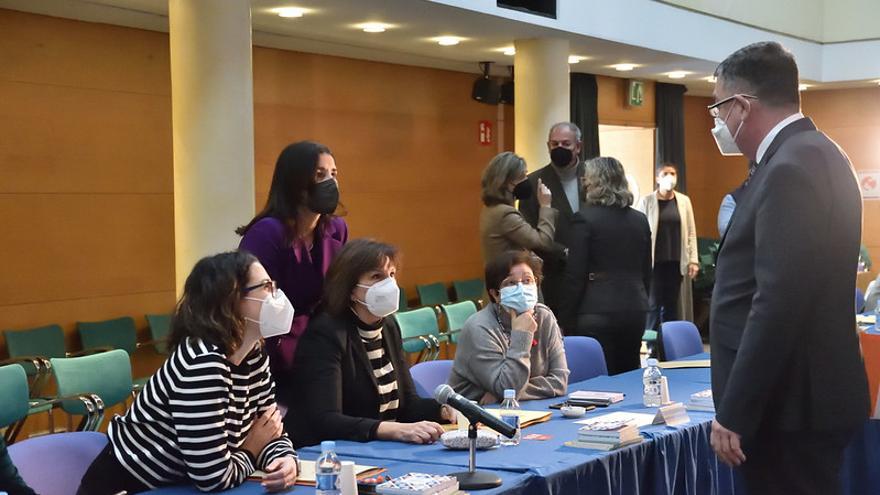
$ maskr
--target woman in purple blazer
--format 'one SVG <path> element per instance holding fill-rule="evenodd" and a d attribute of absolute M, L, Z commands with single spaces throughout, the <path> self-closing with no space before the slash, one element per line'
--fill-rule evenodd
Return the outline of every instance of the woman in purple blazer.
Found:
<path fill-rule="evenodd" d="M 272 371 L 278 385 L 280 400 L 284 398 L 297 344 L 321 298 L 325 275 L 332 260 L 348 239 L 348 227 L 342 219 L 333 215 L 339 203 L 339 194 L 336 177 L 337 169 L 333 155 L 326 146 L 310 141 L 301 141 L 287 146 L 278 157 L 266 205 L 260 213 L 246 225 L 236 230 L 242 237 L 239 248 L 254 254 L 280 289 L 285 293 L 295 308 L 295 316 L 289 334 L 269 339 L 267 345 Z"/>

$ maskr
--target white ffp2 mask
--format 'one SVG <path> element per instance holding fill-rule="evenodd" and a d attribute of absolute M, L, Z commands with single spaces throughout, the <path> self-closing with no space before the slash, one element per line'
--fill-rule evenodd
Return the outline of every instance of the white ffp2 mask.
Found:
<path fill-rule="evenodd" d="M 383 318 L 397 311 L 399 307 L 400 290 L 394 277 L 388 277 L 369 286 L 360 284 L 356 286 L 368 289 L 363 301 L 355 301 L 366 306 L 367 310 L 375 316 Z"/>
<path fill-rule="evenodd" d="M 246 317 L 245 319 L 258 324 L 263 338 L 269 338 L 285 334 L 289 332 L 291 328 L 294 316 L 294 308 L 289 300 L 281 289 L 277 289 L 274 295 L 270 294 L 263 299 L 248 297 L 243 298 L 250 300 L 262 302 L 260 313 L 260 317 L 259 321 Z"/>
<path fill-rule="evenodd" d="M 738 156 L 742 154 L 735 140 L 741 129 L 743 122 L 740 122 L 735 135 L 731 135 L 729 128 L 727 126 L 725 121 L 716 117 L 715 120 L 715 126 L 711 132 L 720 152 L 724 156 Z"/>

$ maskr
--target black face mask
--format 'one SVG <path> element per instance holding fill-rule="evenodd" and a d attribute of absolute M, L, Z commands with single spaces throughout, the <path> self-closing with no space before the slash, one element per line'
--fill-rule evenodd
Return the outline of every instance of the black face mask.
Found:
<path fill-rule="evenodd" d="M 555 147 L 550 152 L 551 162 L 556 166 L 562 168 L 568 166 L 571 162 L 573 157 L 573 153 L 571 149 L 560 147 Z"/>
<path fill-rule="evenodd" d="M 516 184 L 513 190 L 513 195 L 515 199 L 522 200 L 526 200 L 531 198 L 534 192 L 532 183 L 527 179 Z"/>
<path fill-rule="evenodd" d="M 315 213 L 322 214 L 331 214 L 336 210 L 339 200 L 339 190 L 335 179 L 328 179 L 313 185 L 309 194 L 307 205 L 309 209 Z"/>

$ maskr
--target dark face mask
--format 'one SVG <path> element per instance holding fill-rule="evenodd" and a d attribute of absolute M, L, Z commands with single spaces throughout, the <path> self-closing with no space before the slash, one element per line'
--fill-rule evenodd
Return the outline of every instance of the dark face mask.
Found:
<path fill-rule="evenodd" d="M 533 194 L 533 187 L 531 182 L 527 179 L 520 182 L 514 187 L 513 191 L 513 195 L 515 199 L 522 200 L 526 200 L 531 198 Z"/>
<path fill-rule="evenodd" d="M 336 180 L 332 179 L 328 179 L 313 185 L 309 194 L 307 205 L 309 209 L 315 213 L 322 214 L 331 214 L 336 210 L 339 200 L 339 192 Z"/>
<path fill-rule="evenodd" d="M 555 147 L 550 152 L 551 162 L 556 166 L 562 168 L 568 166 L 571 162 L 573 157 L 573 153 L 571 149 L 560 147 Z"/>

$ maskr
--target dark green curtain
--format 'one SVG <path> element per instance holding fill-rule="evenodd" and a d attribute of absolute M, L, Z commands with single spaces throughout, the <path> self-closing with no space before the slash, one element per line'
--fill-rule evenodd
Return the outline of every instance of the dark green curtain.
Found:
<path fill-rule="evenodd" d="M 655 97 L 656 103 L 655 116 L 657 129 L 656 148 L 656 164 L 673 163 L 678 167 L 678 190 L 686 193 L 686 176 L 684 122 L 683 98 L 687 88 L 683 85 L 657 82 L 655 86 Z"/>
<path fill-rule="evenodd" d="M 585 160 L 599 156 L 599 139 L 597 97 L 598 91 L 596 78 L 593 74 L 574 73 L 570 75 L 570 120 L 581 129 L 583 134 L 583 146 L 581 158 Z"/>

